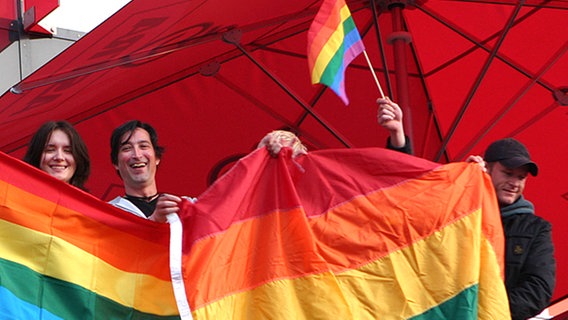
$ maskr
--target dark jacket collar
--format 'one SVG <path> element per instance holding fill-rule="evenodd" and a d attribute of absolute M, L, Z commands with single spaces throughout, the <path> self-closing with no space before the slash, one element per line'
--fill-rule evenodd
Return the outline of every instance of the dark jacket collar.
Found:
<path fill-rule="evenodd" d="M 513 204 L 506 206 L 500 208 L 501 216 L 504 217 L 513 215 L 518 214 L 534 214 L 534 208 L 533 204 L 529 201 L 527 201 L 521 194 L 521 197 L 516 201 Z"/>

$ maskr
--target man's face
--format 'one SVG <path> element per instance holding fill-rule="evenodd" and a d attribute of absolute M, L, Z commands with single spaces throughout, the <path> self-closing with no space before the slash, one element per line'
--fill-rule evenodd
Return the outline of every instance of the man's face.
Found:
<path fill-rule="evenodd" d="M 129 136 L 129 131 L 120 139 L 123 143 L 119 149 L 116 168 L 119 172 L 126 186 L 132 189 L 140 189 L 148 186 L 155 185 L 155 179 L 156 169 L 161 159 L 156 159 L 154 148 L 151 142 L 150 137 L 147 131 L 141 128 L 136 128 L 127 142 L 123 141 Z"/>
<path fill-rule="evenodd" d="M 528 174 L 528 168 L 524 166 L 512 169 L 504 166 L 497 161 L 488 167 L 488 172 L 491 177 L 496 193 L 498 200 L 500 206 L 506 206 L 515 202 L 522 194 L 524 190 L 526 181 Z"/>

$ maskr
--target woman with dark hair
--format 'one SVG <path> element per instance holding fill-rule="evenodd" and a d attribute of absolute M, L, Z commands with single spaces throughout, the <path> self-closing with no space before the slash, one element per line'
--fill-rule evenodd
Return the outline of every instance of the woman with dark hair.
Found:
<path fill-rule="evenodd" d="M 76 130 L 71 124 L 66 121 L 50 121 L 43 124 L 36 132 L 29 143 L 27 152 L 24 157 L 24 161 L 46 172 L 56 178 L 83 190 L 86 190 L 84 185 L 87 180 L 90 173 L 90 161 L 86 145 Z"/>

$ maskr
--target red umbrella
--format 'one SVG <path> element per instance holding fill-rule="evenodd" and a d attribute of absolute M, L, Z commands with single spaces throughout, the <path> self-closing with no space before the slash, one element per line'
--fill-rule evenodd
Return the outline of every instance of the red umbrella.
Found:
<path fill-rule="evenodd" d="M 108 145 L 112 129 L 127 120 L 134 118 L 153 123 L 166 150 L 158 176 L 160 191 L 197 196 L 238 158 L 252 149 L 265 133 L 275 129 L 288 128 L 298 133 L 310 149 L 379 146 L 385 145 L 386 133 L 377 125 L 375 100 L 379 94 L 364 57 L 358 57 L 346 71 L 346 88 L 351 104 L 346 107 L 334 93 L 322 86 L 310 84 L 306 58 L 306 32 L 321 2 L 280 0 L 208 1 L 135 0 L 0 98 L 0 150 L 20 158 L 33 132 L 47 119 L 66 119 L 74 123 L 88 145 L 93 163 L 93 172 L 88 185 L 93 194 L 107 200 L 122 193 L 122 184 L 110 163 Z M 568 60 L 568 4 L 563 1 L 370 1 L 355 0 L 348 3 L 384 90 L 405 109 L 406 128 L 412 139 L 416 155 L 439 162 L 460 161 L 470 154 L 481 154 L 490 141 L 511 135 L 526 144 L 540 168 L 539 177 L 529 179 L 526 197 L 534 203 L 538 214 L 552 222 L 559 272 L 555 298 L 568 294 L 568 277 L 560 272 L 568 267 L 568 246 L 560 238 L 568 229 L 563 213 L 568 212 L 568 177 L 563 165 L 568 153 L 565 129 L 567 124 Z"/>

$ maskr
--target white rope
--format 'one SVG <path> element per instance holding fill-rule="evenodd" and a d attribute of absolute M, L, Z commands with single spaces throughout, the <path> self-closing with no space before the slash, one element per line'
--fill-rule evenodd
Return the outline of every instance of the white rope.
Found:
<path fill-rule="evenodd" d="M 173 289 L 179 313 L 182 320 L 193 320 L 190 306 L 186 294 L 182 270 L 182 243 L 183 229 L 181 221 L 178 215 L 173 213 L 166 216 L 168 222 L 170 226 L 170 271 Z"/>

